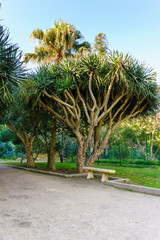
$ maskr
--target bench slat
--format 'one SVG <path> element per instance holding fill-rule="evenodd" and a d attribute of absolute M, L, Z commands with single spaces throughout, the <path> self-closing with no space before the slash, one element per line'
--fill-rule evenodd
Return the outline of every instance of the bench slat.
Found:
<path fill-rule="evenodd" d="M 84 170 L 94 171 L 99 172 L 110 173 L 114 173 L 117 171 L 114 170 L 104 169 L 89 167 L 83 167 Z"/>

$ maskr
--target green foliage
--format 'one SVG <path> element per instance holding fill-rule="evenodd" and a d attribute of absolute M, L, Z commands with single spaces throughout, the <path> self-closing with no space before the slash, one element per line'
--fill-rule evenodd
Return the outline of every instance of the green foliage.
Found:
<path fill-rule="evenodd" d="M 14 90 L 14 88 L 19 86 L 18 85 L 19 81 L 24 77 L 24 73 L 20 59 L 21 59 L 21 52 L 18 52 L 18 48 L 17 46 L 10 43 L 9 42 L 9 34 L 0 24 L 0 108 L 4 108 L 7 103 L 8 105 L 12 99 L 13 101 L 13 96 L 12 94 Z"/>
<path fill-rule="evenodd" d="M 15 153 L 14 147 L 9 141 L 8 143 L 0 142 L 0 158 L 4 157 L 2 158 L 8 158 L 12 157 Z"/>
<path fill-rule="evenodd" d="M 54 27 L 50 29 L 45 30 L 44 33 L 41 29 L 37 29 L 33 31 L 30 37 L 32 39 L 38 40 L 39 44 L 34 50 L 34 53 L 26 53 L 24 56 L 24 60 L 25 62 L 29 62 L 31 60 L 36 63 L 44 65 L 44 64 L 52 62 L 52 63 L 55 62 L 59 63 L 64 57 L 67 57 L 74 54 L 79 51 L 83 51 L 84 49 L 88 49 L 90 48 L 90 44 L 86 41 L 82 41 L 83 37 L 81 33 L 72 25 L 64 21 L 60 20 L 59 22 L 55 21 L 54 23 Z"/>
<path fill-rule="evenodd" d="M 0 141 L 3 142 L 7 142 L 12 141 L 12 140 L 14 136 L 14 134 L 9 131 L 5 126 L 1 126 L 0 133 Z"/>
<path fill-rule="evenodd" d="M 105 57 L 108 49 L 108 41 L 106 35 L 102 33 L 100 33 L 95 37 L 94 50 L 94 51 L 98 53 L 98 54 L 102 56 L 104 55 Z"/>
<path fill-rule="evenodd" d="M 12 140 L 13 138 L 13 134 L 11 134 L 9 130 L 4 126 L 1 126 L 0 129 L 0 157 L 7 158 L 8 158 L 12 157 L 15 153 L 15 147 Z"/>
<path fill-rule="evenodd" d="M 108 89 L 110 83 L 113 78 L 115 79 L 112 89 L 112 93 L 109 100 L 109 105 L 110 107 L 116 98 L 118 93 L 126 93 L 124 98 L 116 105 L 113 111 L 116 112 L 116 109 L 120 108 L 124 101 L 124 99 L 128 98 L 130 103 L 128 108 L 123 108 L 121 112 L 124 111 L 123 116 L 128 115 L 137 104 L 144 98 L 145 98 L 139 109 L 144 107 L 143 114 L 148 111 L 152 111 L 156 108 L 158 100 L 157 95 L 157 86 L 154 73 L 150 72 L 144 65 L 140 64 L 136 60 L 132 58 L 128 55 L 123 56 L 123 54 L 117 52 L 109 53 L 109 56 L 107 60 L 98 56 L 94 54 L 89 54 L 83 57 L 76 59 L 71 59 L 62 61 L 59 65 L 55 65 L 51 67 L 45 67 L 41 68 L 35 73 L 30 75 L 29 78 L 30 80 L 25 84 L 28 84 L 27 92 L 32 96 L 39 98 L 44 96 L 44 90 L 50 94 L 56 95 L 58 94 L 60 98 L 66 90 L 71 90 L 73 95 L 77 94 L 75 90 L 77 85 L 82 90 L 88 88 L 89 78 L 90 72 L 93 72 L 93 92 L 95 96 L 99 95 L 104 96 L 104 91 Z"/>

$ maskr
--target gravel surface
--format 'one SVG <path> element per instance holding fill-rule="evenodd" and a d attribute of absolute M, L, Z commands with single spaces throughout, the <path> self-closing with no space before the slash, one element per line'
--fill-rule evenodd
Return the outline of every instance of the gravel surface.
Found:
<path fill-rule="evenodd" d="M 100 180 L 88 180 L 84 178 L 62 178 L 54 176 L 39 174 L 11 168 L 0 165 L 0 240 L 152 240 L 160 240 L 160 197 L 120 190 L 114 188 L 101 183 Z"/>

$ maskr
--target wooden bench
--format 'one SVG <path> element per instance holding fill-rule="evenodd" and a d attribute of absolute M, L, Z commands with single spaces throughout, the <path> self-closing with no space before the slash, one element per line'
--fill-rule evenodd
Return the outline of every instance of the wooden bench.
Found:
<path fill-rule="evenodd" d="M 88 179 L 93 179 L 94 177 L 93 172 L 98 172 L 102 173 L 102 175 L 101 182 L 105 182 L 108 181 L 108 173 L 115 173 L 115 170 L 104 169 L 89 167 L 83 167 L 84 170 L 88 170 L 87 180 Z"/>

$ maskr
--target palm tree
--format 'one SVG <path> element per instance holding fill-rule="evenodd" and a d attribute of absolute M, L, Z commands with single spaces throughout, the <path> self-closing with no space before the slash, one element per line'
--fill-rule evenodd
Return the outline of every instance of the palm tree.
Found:
<path fill-rule="evenodd" d="M 9 36 L 9 34 L 0 24 L 0 107 L 1 109 L 7 105 L 13 98 L 13 91 L 14 87 L 17 87 L 20 80 L 23 76 L 23 71 L 22 64 L 20 60 L 21 59 L 21 55 L 20 51 L 18 54 L 18 47 L 15 45 L 10 44 L 8 40 Z"/>
<path fill-rule="evenodd" d="M 43 32 L 41 29 L 37 29 L 32 32 L 30 38 L 35 40 L 38 41 L 38 47 L 35 48 L 33 53 L 26 53 L 24 56 L 24 61 L 27 62 L 31 61 L 40 64 L 44 65 L 44 64 L 52 62 L 56 62 L 58 63 L 64 58 L 68 56 L 74 55 L 78 50 L 82 51 L 82 49 L 90 49 L 90 44 L 87 42 L 82 40 L 84 39 L 80 31 L 76 30 L 74 26 L 64 21 L 61 20 L 57 22 L 55 20 L 54 25 L 54 27 Z"/>

